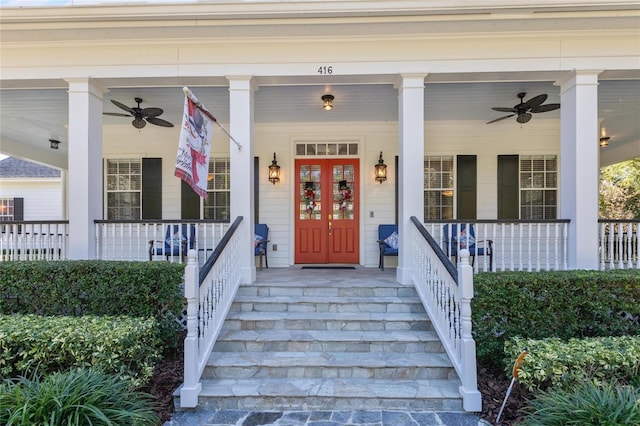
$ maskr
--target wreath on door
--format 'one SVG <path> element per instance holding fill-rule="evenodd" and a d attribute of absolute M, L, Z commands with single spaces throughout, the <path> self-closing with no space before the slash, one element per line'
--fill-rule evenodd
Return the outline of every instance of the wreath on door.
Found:
<path fill-rule="evenodd" d="M 345 210 L 347 206 L 349 201 L 352 201 L 353 197 L 351 189 L 347 184 L 346 180 L 342 181 L 339 181 L 339 207 L 341 211 Z"/>
<path fill-rule="evenodd" d="M 305 182 L 304 192 L 303 196 L 305 201 L 306 211 L 311 216 L 316 205 L 315 200 L 315 188 L 313 182 Z"/>

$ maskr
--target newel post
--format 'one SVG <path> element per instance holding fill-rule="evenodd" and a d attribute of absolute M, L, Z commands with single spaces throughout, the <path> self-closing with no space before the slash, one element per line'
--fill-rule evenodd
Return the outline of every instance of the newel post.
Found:
<path fill-rule="evenodd" d="M 184 408 L 192 408 L 197 406 L 198 402 L 198 397 L 202 386 L 199 380 L 198 337 L 198 323 L 197 318 L 198 314 L 199 294 L 199 270 L 197 262 L 197 252 L 194 250 L 189 250 L 187 264 L 185 270 L 185 281 L 184 290 L 187 301 L 187 335 L 184 342 L 184 382 L 180 392 L 180 406 Z"/>
<path fill-rule="evenodd" d="M 481 395 L 477 387 L 477 375 L 476 352 L 475 342 L 472 337 L 471 299 L 473 298 L 473 269 L 469 262 L 469 252 L 466 248 L 460 251 L 460 261 L 458 267 L 458 283 L 460 307 L 461 345 L 461 362 L 462 370 L 461 385 L 459 390 L 463 398 L 463 410 L 470 412 L 480 412 L 482 406 Z"/>

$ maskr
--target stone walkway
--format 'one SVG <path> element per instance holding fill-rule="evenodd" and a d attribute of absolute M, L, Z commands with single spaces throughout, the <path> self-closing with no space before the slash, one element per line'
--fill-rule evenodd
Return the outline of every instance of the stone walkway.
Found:
<path fill-rule="evenodd" d="M 176 412 L 170 421 L 165 422 L 164 426 L 257 426 L 261 425 L 306 426 L 427 426 L 485 426 L 490 424 L 474 415 L 465 413 L 449 412 L 425 412 L 383 411 L 317 411 L 257 412 L 234 410 L 199 410 Z"/>

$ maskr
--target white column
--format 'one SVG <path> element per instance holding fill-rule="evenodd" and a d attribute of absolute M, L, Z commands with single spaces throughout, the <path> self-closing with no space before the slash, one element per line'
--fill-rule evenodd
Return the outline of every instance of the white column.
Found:
<path fill-rule="evenodd" d="M 69 89 L 69 120 L 68 135 L 69 143 L 68 166 L 68 208 L 69 230 L 69 259 L 92 259 L 96 257 L 94 220 L 102 218 L 102 144 L 102 130 L 103 94 L 106 90 L 89 78 L 68 79 Z"/>
<path fill-rule="evenodd" d="M 407 231 L 411 225 L 410 216 L 416 216 L 422 223 L 424 214 L 423 174 L 424 170 L 424 79 L 427 74 L 401 74 L 397 86 L 399 93 L 399 165 L 397 173 L 397 177 L 399 184 L 399 208 L 398 227 L 400 236 L 397 275 L 397 282 L 404 284 L 411 284 L 412 265 L 410 253 L 411 247 Z"/>
<path fill-rule="evenodd" d="M 598 149 L 598 71 L 573 71 L 555 83 L 561 90 L 561 130 L 559 198 L 559 218 L 570 219 L 568 235 L 568 269 L 598 269 L 598 180 L 599 170 Z"/>
<path fill-rule="evenodd" d="M 231 195 L 231 222 L 238 216 L 243 216 L 243 220 L 238 230 L 241 243 L 239 253 L 240 279 L 243 284 L 254 282 L 256 277 L 253 240 L 254 236 L 254 171 L 253 163 L 254 149 L 253 145 L 254 109 L 254 82 L 251 76 L 228 76 L 230 96 L 230 133 L 237 142 L 241 145 L 241 149 L 230 139 Z"/>

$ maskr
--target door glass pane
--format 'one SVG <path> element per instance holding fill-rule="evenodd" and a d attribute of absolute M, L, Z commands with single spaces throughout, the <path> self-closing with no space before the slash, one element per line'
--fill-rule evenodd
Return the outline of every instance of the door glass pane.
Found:
<path fill-rule="evenodd" d="M 299 174 L 300 182 L 300 189 L 299 216 L 300 220 L 321 220 L 321 187 L 320 183 L 321 177 L 321 165 L 301 165 Z"/>
<path fill-rule="evenodd" d="M 353 192 L 354 178 L 355 173 L 353 165 L 333 165 L 333 174 L 332 194 L 333 202 L 332 215 L 334 220 L 345 219 L 354 219 L 354 196 Z"/>

